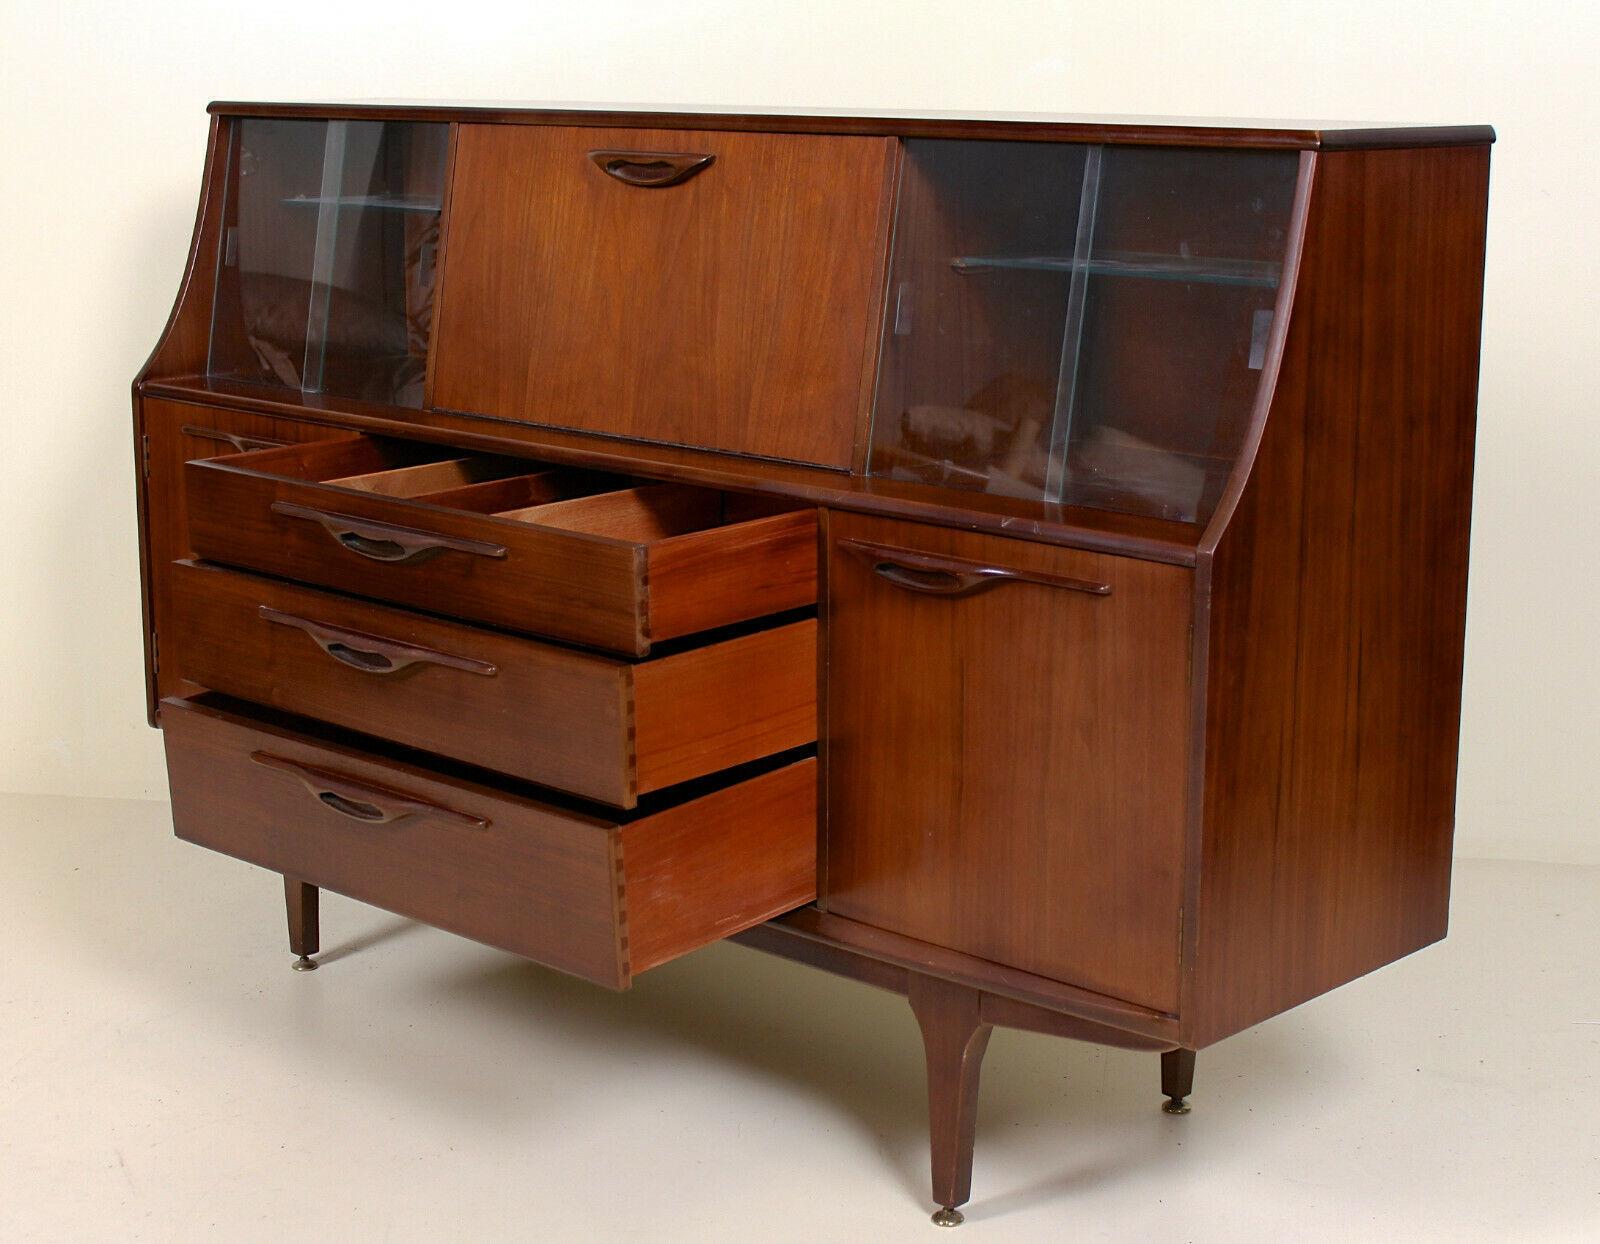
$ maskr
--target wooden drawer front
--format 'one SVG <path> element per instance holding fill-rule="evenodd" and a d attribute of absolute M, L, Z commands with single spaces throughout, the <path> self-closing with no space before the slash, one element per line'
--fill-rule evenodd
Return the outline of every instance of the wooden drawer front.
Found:
<path fill-rule="evenodd" d="M 292 420 L 145 397 L 141 403 L 143 490 L 144 571 L 149 626 L 157 636 L 170 630 L 167 569 L 176 559 L 190 556 L 186 520 L 184 463 L 191 460 L 348 435 L 340 430 Z M 185 685 L 168 664 L 151 681 L 151 708 L 164 695 L 191 693 L 198 689 Z"/>
<path fill-rule="evenodd" d="M 829 790 L 826 903 L 829 912 L 1167 1013 L 1177 1009 L 1188 735 L 1188 661 L 1191 573 L 1185 569 L 904 523 L 834 513 L 830 518 L 827 619 Z"/>
<path fill-rule="evenodd" d="M 179 837 L 612 987 L 623 988 L 639 972 L 810 901 L 815 894 L 816 761 L 807 759 L 626 818 L 606 818 L 572 805 L 545 802 L 516 787 L 495 787 L 361 751 L 329 738 L 294 733 L 241 712 L 192 701 L 167 700 L 162 713 L 176 832 Z"/>
<path fill-rule="evenodd" d="M 633 655 L 643 655 L 657 642 L 814 603 L 816 596 L 816 522 L 814 510 L 777 511 L 776 504 L 703 489 L 638 481 L 401 441 L 355 436 L 341 441 L 240 455 L 188 465 L 189 536 L 194 552 L 205 559 Z"/>
<path fill-rule="evenodd" d="M 812 618 L 637 663 L 547 644 L 187 561 L 173 566 L 174 630 L 168 653 L 189 680 L 206 688 L 332 723 L 620 807 L 632 808 L 641 794 L 809 743 L 816 738 L 816 622 Z"/>
<path fill-rule="evenodd" d="M 459 130 L 442 284 L 432 405 L 523 421 L 847 468 L 866 404 L 881 304 L 895 141 L 874 137 L 464 124 Z M 671 175 L 671 156 L 710 156 L 693 174 L 664 187 L 628 184 L 630 176 Z M 657 153 L 630 167 L 626 153 Z"/>

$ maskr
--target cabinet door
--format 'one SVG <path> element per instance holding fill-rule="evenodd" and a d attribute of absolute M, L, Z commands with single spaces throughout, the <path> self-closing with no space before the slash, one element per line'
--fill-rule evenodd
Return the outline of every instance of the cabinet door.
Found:
<path fill-rule="evenodd" d="M 848 466 L 865 407 L 882 292 L 893 140 L 875 137 L 464 124 L 459 133 L 446 238 L 432 405 L 540 424 L 841 467 Z"/>
<path fill-rule="evenodd" d="M 1177 1010 L 1188 706 L 1188 646 L 1192 573 L 1186 569 L 911 524 L 831 514 L 827 617 L 828 824 L 826 906 L 831 912 L 927 942 L 1166 1012 Z"/>
<path fill-rule="evenodd" d="M 430 332 L 450 126 L 438 122 L 242 117 L 231 120 L 220 248 L 207 370 L 211 376 L 413 407 L 421 404 Z"/>
<path fill-rule="evenodd" d="M 258 414 L 155 399 L 143 399 L 140 421 L 141 453 L 144 480 L 143 499 L 145 591 L 147 604 L 146 625 L 155 636 L 171 628 L 164 625 L 169 611 L 167 568 L 176 560 L 192 556 L 187 537 L 183 463 L 193 459 L 217 457 L 277 445 L 349 435 L 340 429 Z M 150 713 L 162 696 L 194 693 L 201 689 L 183 680 L 170 665 L 160 669 L 158 652 L 150 663 Z"/>

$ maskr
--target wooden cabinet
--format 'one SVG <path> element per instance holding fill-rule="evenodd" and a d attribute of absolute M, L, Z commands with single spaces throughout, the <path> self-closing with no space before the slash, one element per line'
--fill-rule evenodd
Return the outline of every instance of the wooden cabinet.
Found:
<path fill-rule="evenodd" d="M 612 805 L 632 809 L 642 795 L 816 741 L 816 621 L 807 619 L 719 639 L 639 662 L 576 649 L 187 561 L 172 567 L 174 616 L 169 655 L 193 682 L 235 697 L 325 721 Z M 701 719 L 716 722 L 710 733 L 694 728 Z"/>
<path fill-rule="evenodd" d="M 653 643 L 815 603 L 815 513 L 752 502 L 704 490 L 562 471 L 524 460 L 472 455 L 404 442 L 355 439 L 190 463 L 187 488 L 188 539 L 199 557 L 427 609 L 446 596 L 454 615 L 642 656 Z"/>
<path fill-rule="evenodd" d="M 827 910 L 892 932 L 1168 1013 L 1178 1010 L 1192 574 L 1177 567 L 839 514 L 830 523 L 828 575 L 829 830 L 824 898 Z"/>
<path fill-rule="evenodd" d="M 897 311 L 885 329 L 869 468 L 874 475 L 1196 522 L 1214 513 L 1249 427 L 1291 239 L 1298 161 L 1289 150 L 1190 151 L 1095 143 L 1053 144 L 925 139 L 907 142 L 891 275 Z"/>
<path fill-rule="evenodd" d="M 247 117 L 229 126 L 213 307 L 206 363 L 206 374 L 416 408 L 422 401 L 437 276 L 450 127 L 439 123 L 410 124 L 377 118 Z"/>
<path fill-rule="evenodd" d="M 806 759 L 658 804 L 633 816 L 607 817 L 512 786 L 494 786 L 336 742 L 196 701 L 173 701 L 164 716 L 178 836 L 294 877 L 303 878 L 612 987 L 624 988 L 635 974 L 808 901 L 815 893 L 815 761 Z"/>
<path fill-rule="evenodd" d="M 146 621 L 150 636 L 172 631 L 174 619 L 168 599 L 170 565 L 191 555 L 186 524 L 185 462 L 345 435 L 339 429 L 289 418 L 172 401 L 147 400 L 142 405 L 135 434 L 138 447 Z M 147 653 L 147 685 L 150 715 L 153 722 L 156 702 L 165 695 L 194 693 L 202 688 L 184 680 L 170 660 L 163 668 L 153 642 Z"/>
<path fill-rule="evenodd" d="M 850 465 L 872 373 L 870 347 L 878 326 L 889 215 L 885 193 L 898 151 L 884 138 L 673 130 L 465 125 L 459 131 L 433 403 L 512 419 L 843 468 Z"/>
<path fill-rule="evenodd" d="M 617 989 L 648 968 L 726 938 L 906 995 L 925 1039 L 935 1220 L 953 1226 L 969 1193 L 979 1066 L 994 1025 L 1160 1054 L 1165 1109 L 1186 1112 L 1197 1050 L 1443 937 L 1448 902 L 1490 132 L 1486 127 L 1258 127 L 1030 118 L 957 119 L 216 104 L 195 242 L 169 326 L 134 388 L 152 717 L 164 728 L 178 835 L 282 875 L 295 967 L 315 968 L 323 886 Z"/>

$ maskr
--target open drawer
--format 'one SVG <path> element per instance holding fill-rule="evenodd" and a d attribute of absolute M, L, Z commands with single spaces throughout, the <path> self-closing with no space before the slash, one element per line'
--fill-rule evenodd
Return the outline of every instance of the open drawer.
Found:
<path fill-rule="evenodd" d="M 785 510 L 783 503 L 679 485 L 655 483 L 399 440 L 358 436 L 187 463 L 187 496 L 190 548 L 205 559 L 633 655 L 644 655 L 654 643 L 816 602 L 816 521 L 813 509 Z"/>
<path fill-rule="evenodd" d="M 816 619 L 806 618 L 696 644 L 678 644 L 639 661 L 574 649 L 204 564 L 177 562 L 170 569 L 174 625 L 165 652 L 184 678 L 206 688 L 470 763 L 619 807 L 632 807 L 643 794 L 812 742 L 816 739 Z"/>
<path fill-rule="evenodd" d="M 815 897 L 816 779 L 814 758 L 773 765 L 728 784 L 701 784 L 632 814 L 606 816 L 575 802 L 560 802 L 513 784 L 487 784 L 480 772 L 420 766 L 400 756 L 358 749 L 305 723 L 287 726 L 208 698 L 164 701 L 162 714 L 176 833 L 178 837 L 619 989 L 640 972 L 806 903 Z"/>

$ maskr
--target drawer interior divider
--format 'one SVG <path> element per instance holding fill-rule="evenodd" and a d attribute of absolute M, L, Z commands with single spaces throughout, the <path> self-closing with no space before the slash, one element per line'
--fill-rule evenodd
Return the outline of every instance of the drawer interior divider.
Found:
<path fill-rule="evenodd" d="M 745 496 L 720 490 L 377 436 L 359 436 L 190 461 L 185 467 L 190 549 L 203 560 L 437 612 L 442 599 L 461 618 L 641 657 L 656 642 L 813 604 L 816 599 L 816 521 L 814 509 L 786 498 Z"/>

